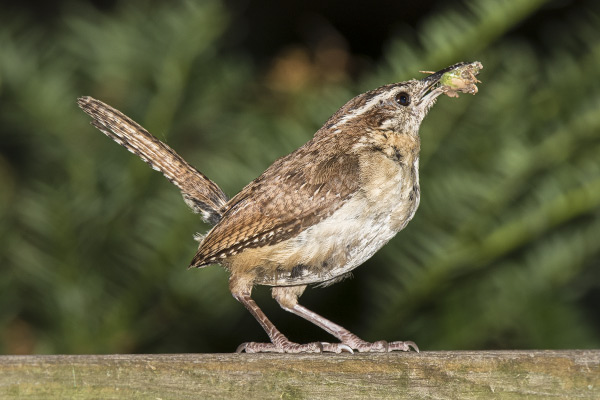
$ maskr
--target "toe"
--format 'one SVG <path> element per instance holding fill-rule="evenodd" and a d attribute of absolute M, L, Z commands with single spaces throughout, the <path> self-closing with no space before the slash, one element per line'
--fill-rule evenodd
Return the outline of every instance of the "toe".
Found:
<path fill-rule="evenodd" d="M 417 345 L 412 341 L 396 341 L 398 342 L 393 342 L 389 343 L 389 350 L 387 351 L 410 351 L 411 349 L 415 350 L 418 354 L 419 350 L 419 349 Z"/>
<path fill-rule="evenodd" d="M 351 347 L 343 343 L 333 343 L 321 342 L 323 352 L 341 353 L 343 352 L 354 353 L 354 352 Z"/>

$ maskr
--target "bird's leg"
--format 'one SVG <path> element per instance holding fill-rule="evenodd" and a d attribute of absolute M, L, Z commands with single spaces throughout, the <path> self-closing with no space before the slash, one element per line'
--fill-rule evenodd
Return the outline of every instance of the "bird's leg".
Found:
<path fill-rule="evenodd" d="M 236 351 L 239 353 L 244 351 L 248 353 L 263 352 L 297 353 L 304 352 L 321 352 L 322 350 L 319 343 L 304 345 L 297 344 L 290 341 L 281 333 L 262 311 L 256 303 L 250 296 L 250 294 L 233 294 L 236 299 L 245 306 L 247 310 L 251 313 L 260 324 L 268 335 L 272 343 L 265 343 L 247 342 L 240 345 Z"/>
<path fill-rule="evenodd" d="M 268 352 L 287 353 L 305 353 L 334 352 L 339 353 L 343 351 L 351 351 L 347 346 L 336 344 L 331 344 L 316 342 L 305 344 L 300 344 L 292 342 L 276 328 L 250 296 L 250 292 L 241 294 L 233 293 L 234 298 L 244 305 L 260 324 L 268 335 L 272 343 L 265 343 L 247 342 L 240 345 L 236 350 L 239 354 L 244 351 L 248 353 Z"/>
<path fill-rule="evenodd" d="M 313 323 L 340 340 L 342 344 L 360 352 L 375 352 L 404 351 L 409 351 L 411 348 L 419 352 L 417 345 L 411 341 L 397 341 L 393 342 L 379 341 L 371 343 L 363 340 L 351 332 L 339 325 L 298 304 L 298 300 L 299 294 L 293 290 L 296 287 L 276 287 L 272 289 L 272 295 L 284 310 L 291 312 Z"/>

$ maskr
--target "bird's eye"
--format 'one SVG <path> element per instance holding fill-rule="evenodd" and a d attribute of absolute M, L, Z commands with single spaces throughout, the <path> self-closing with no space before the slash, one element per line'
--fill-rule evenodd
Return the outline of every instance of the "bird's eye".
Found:
<path fill-rule="evenodd" d="M 406 106 L 410 105 L 411 100 L 409 94 L 405 92 L 401 92 L 396 95 L 395 99 L 398 104 L 402 106 Z"/>

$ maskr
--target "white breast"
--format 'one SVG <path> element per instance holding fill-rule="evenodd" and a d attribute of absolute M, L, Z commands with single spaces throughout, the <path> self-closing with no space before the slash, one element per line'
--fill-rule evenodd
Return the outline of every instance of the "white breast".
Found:
<path fill-rule="evenodd" d="M 373 179 L 375 187 L 358 192 L 340 208 L 329 217 L 302 232 L 282 248 L 276 258 L 281 260 L 289 257 L 293 264 L 306 266 L 308 268 L 299 269 L 291 280 L 289 273 L 265 284 L 273 285 L 308 284 L 331 280 L 346 274 L 370 258 L 413 218 L 419 202 L 417 160 L 411 168 L 404 167 L 402 171 L 383 182 Z"/>

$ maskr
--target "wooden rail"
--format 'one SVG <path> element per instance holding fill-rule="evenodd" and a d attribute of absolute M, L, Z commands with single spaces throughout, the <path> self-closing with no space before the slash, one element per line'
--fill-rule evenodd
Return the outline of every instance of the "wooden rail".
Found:
<path fill-rule="evenodd" d="M 565 399 L 600 399 L 600 350 L 571 350 L 567 351 L 507 351 L 439 352 L 373 354 L 310 355 L 246 354 L 102 355 L 8 356 L 0 356 L 0 399 L 26 398 L 55 399 L 317 399 L 327 398 L 342 399 L 392 398 L 397 399 L 486 399 L 490 398 Z"/>

